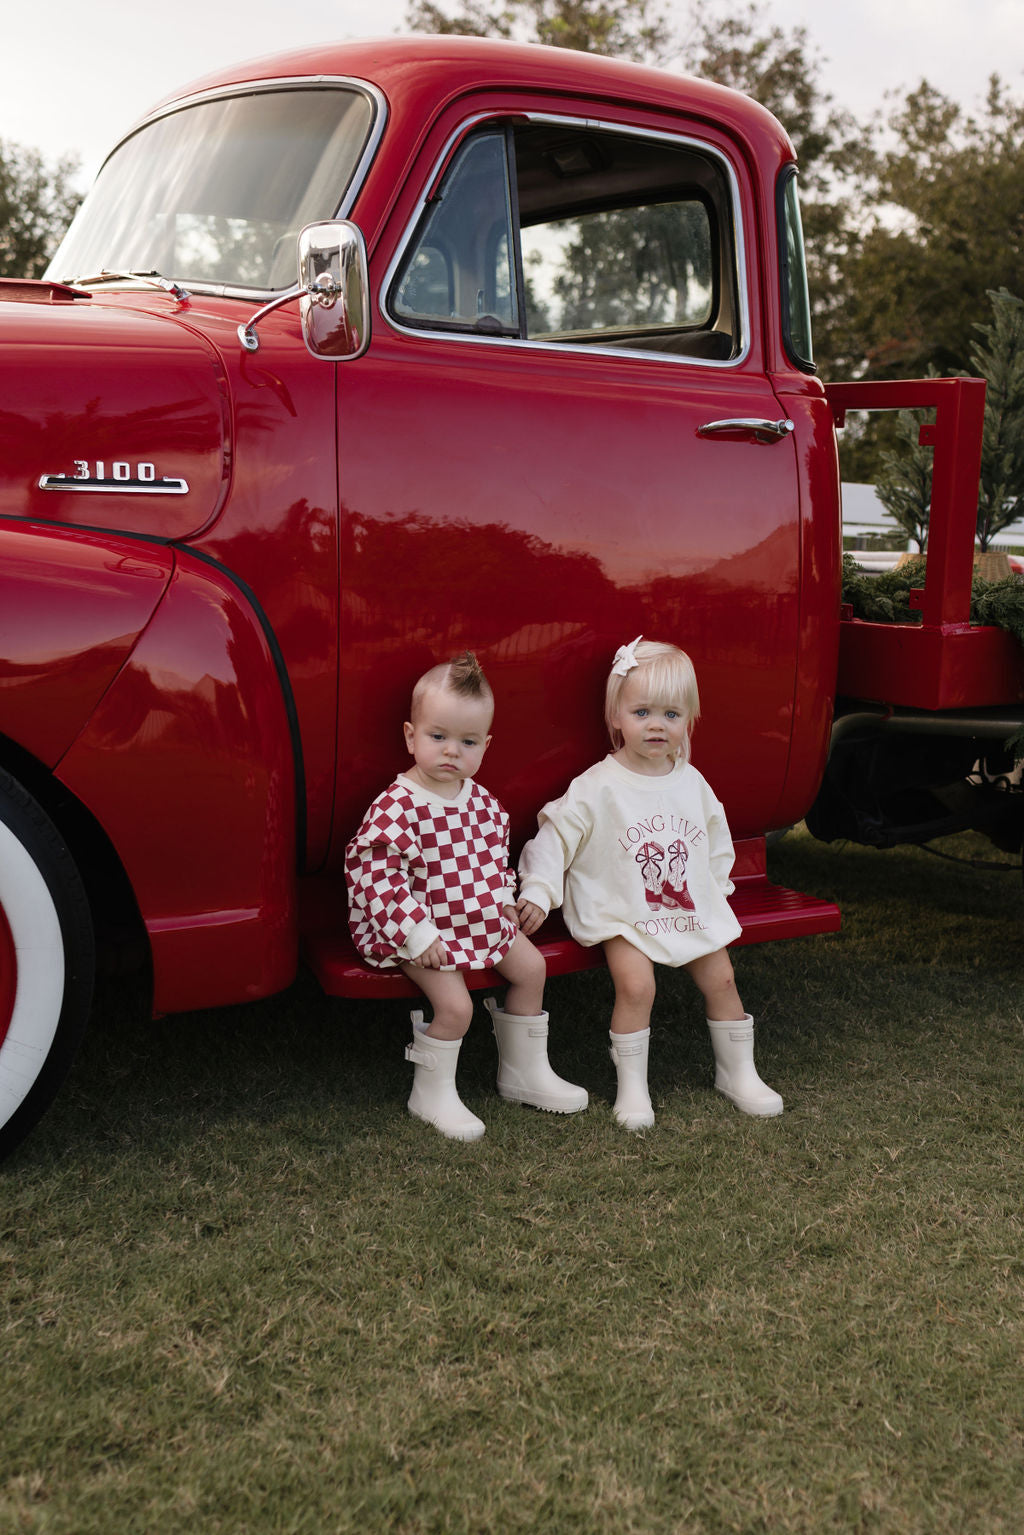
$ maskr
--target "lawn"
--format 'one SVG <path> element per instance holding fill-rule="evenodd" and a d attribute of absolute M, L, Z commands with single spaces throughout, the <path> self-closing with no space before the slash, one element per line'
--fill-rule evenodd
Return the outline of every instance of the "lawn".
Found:
<path fill-rule="evenodd" d="M 3 1334 L 0 1530 L 45 1535 L 307 1532 L 609 1532 L 890 1532 L 1016 1534 L 1024 1527 L 1024 1247 L 1021 1210 L 1024 1008 L 1021 873 L 942 862 L 924 852 L 822 847 L 796 831 L 771 850 L 775 877 L 841 901 L 842 934 L 736 951 L 740 991 L 757 1020 L 761 1074 L 787 1101 L 781 1119 L 746 1119 L 711 1090 L 711 1055 L 695 992 L 685 976 L 664 972 L 651 1035 L 655 1129 L 634 1137 L 614 1125 L 604 972 L 551 982 L 552 1061 L 591 1090 L 591 1110 L 567 1119 L 503 1103 L 493 1094 L 494 1050 L 480 1011 L 463 1052 L 460 1087 L 488 1133 L 475 1145 L 447 1142 L 407 1115 L 406 1010 L 327 1001 L 308 977 L 265 1004 L 136 1024 L 122 992 L 103 994 L 82 1054 L 56 1107 L 0 1172 L 0 1324 Z M 986 856 L 984 843 L 963 837 L 940 846 L 961 856 Z"/>

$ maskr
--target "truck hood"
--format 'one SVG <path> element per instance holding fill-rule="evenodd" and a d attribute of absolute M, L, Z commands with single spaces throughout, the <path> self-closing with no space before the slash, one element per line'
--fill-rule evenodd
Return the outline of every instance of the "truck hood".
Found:
<path fill-rule="evenodd" d="M 152 303 L 169 306 L 165 314 L 128 306 L 123 292 L 106 301 L 49 283 L 0 283 L 0 515 L 170 539 L 192 537 L 215 518 L 226 495 L 230 468 L 228 384 L 217 351 L 189 325 L 187 307 L 155 294 Z"/>

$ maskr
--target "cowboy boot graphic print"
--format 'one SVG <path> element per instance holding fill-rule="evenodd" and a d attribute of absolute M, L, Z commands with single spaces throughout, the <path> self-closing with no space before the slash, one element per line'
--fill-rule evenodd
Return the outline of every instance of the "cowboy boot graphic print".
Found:
<path fill-rule="evenodd" d="M 688 850 L 684 841 L 678 840 L 668 845 L 668 867 L 662 887 L 662 898 L 664 905 L 688 911 L 695 911 L 695 906 L 688 890 L 685 871 L 688 858 Z"/>
<path fill-rule="evenodd" d="M 656 908 L 662 906 L 662 880 L 661 876 L 662 864 L 665 854 L 664 850 L 657 842 L 646 842 L 636 851 L 635 860 L 640 867 L 645 889 L 645 895 L 648 907 Z"/>

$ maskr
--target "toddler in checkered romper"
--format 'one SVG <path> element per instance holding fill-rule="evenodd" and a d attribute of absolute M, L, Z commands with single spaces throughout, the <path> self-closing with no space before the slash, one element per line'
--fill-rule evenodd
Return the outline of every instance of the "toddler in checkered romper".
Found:
<path fill-rule="evenodd" d="M 484 1123 L 463 1105 L 454 1083 L 458 1054 L 472 1016 L 472 1001 L 462 972 L 491 967 L 509 984 L 502 1008 L 487 998 L 499 1052 L 498 1091 L 502 1097 L 565 1114 L 587 1107 L 587 1092 L 557 1077 L 547 1061 L 547 1015 L 543 1010 L 544 958 L 520 929 L 515 903 L 515 877 L 508 865 L 508 816 L 498 801 L 472 778 L 489 744 L 494 705 L 492 691 L 474 655 L 468 653 L 432 669 L 417 681 L 404 734 L 414 764 L 373 801 L 345 854 L 352 938 L 365 961 L 380 968 L 399 968 L 426 995 L 434 1013 L 428 1025 L 419 1011 L 412 1013 L 413 1039 L 405 1054 L 415 1067 L 409 1111 L 453 1139 L 474 1140 L 484 1134 Z"/>

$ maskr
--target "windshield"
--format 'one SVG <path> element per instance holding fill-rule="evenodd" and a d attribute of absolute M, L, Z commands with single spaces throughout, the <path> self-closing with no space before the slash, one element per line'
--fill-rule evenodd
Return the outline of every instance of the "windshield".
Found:
<path fill-rule="evenodd" d="M 105 164 L 46 273 L 59 280 L 108 272 L 157 272 L 187 285 L 263 291 L 283 290 L 296 284 L 296 237 L 303 225 L 337 215 L 375 124 L 376 104 L 368 93 L 356 87 L 316 86 L 269 90 L 198 102 L 154 119 L 124 141 Z"/>

